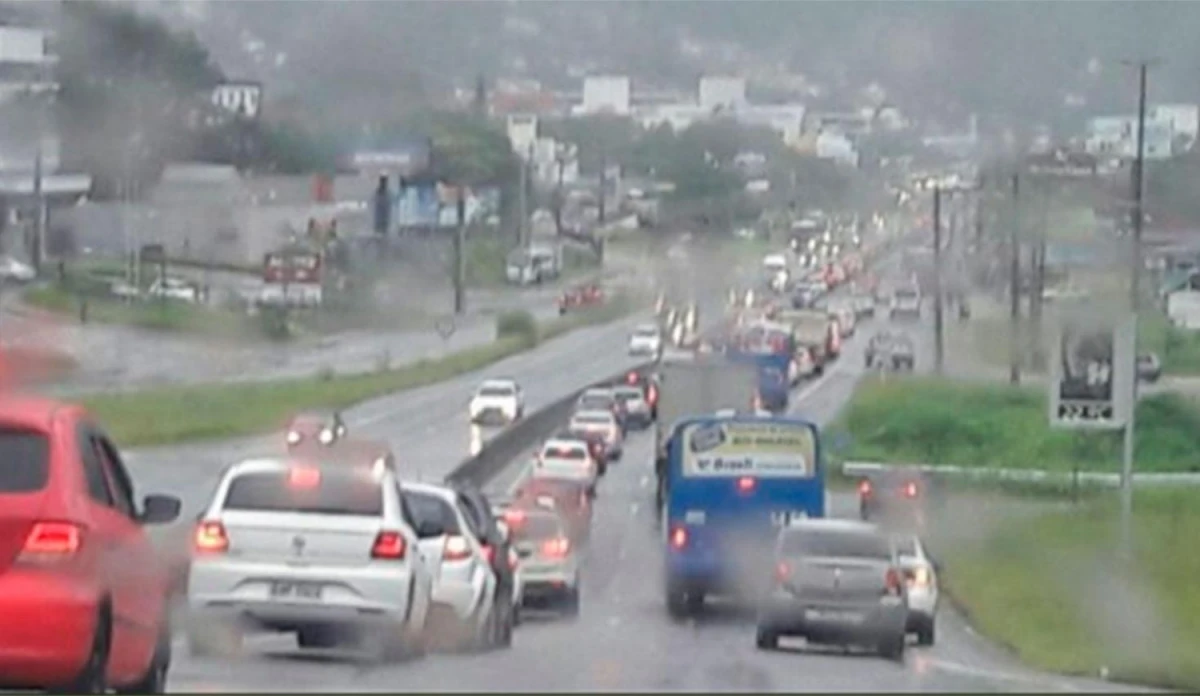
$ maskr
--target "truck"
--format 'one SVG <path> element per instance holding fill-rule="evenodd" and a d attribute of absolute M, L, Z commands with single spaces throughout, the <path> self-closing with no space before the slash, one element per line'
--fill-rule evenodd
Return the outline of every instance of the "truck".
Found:
<path fill-rule="evenodd" d="M 737 364 L 718 354 L 703 354 L 687 358 L 665 355 L 658 372 L 658 418 L 655 424 L 655 465 L 658 482 L 656 509 L 661 509 L 664 478 L 667 461 L 667 443 L 674 429 L 685 418 L 715 414 L 720 411 L 731 410 L 741 413 L 753 413 L 757 397 L 759 377 L 757 367 L 752 364 Z"/>

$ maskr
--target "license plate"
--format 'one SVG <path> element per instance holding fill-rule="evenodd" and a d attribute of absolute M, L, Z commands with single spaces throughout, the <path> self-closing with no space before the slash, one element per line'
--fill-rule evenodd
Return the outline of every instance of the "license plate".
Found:
<path fill-rule="evenodd" d="M 285 598 L 293 598 L 309 600 L 320 600 L 323 588 L 321 584 L 308 582 L 275 581 L 271 583 L 269 593 L 272 598 L 280 599 Z"/>
<path fill-rule="evenodd" d="M 859 612 L 810 609 L 805 611 L 805 617 L 807 620 L 845 623 L 859 623 L 864 619 Z"/>

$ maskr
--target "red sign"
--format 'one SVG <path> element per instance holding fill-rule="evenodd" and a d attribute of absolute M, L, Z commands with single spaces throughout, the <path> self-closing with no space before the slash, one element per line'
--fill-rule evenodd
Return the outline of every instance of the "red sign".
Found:
<path fill-rule="evenodd" d="M 289 283 L 306 284 L 320 284 L 322 280 L 322 260 L 320 254 L 313 252 L 274 252 L 266 254 L 264 261 L 263 277 L 264 283 L 273 284 Z"/>

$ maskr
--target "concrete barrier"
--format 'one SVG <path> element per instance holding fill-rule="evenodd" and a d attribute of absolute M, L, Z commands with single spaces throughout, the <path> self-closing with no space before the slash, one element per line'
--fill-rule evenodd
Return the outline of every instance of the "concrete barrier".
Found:
<path fill-rule="evenodd" d="M 643 374 L 654 367 L 653 361 L 623 371 L 592 385 L 588 385 L 529 415 L 507 428 L 481 448 L 477 454 L 465 460 L 446 476 L 445 481 L 450 484 L 467 485 L 481 488 L 511 464 L 514 459 L 560 428 L 569 417 L 577 400 L 582 393 L 593 386 L 612 384 L 622 381 L 628 373 L 635 370 Z"/>

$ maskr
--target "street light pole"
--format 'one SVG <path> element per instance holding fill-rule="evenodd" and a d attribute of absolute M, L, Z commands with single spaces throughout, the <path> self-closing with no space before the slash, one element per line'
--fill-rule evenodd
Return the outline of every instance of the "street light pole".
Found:
<path fill-rule="evenodd" d="M 939 376 L 943 375 L 944 365 L 944 344 L 943 340 L 944 326 L 942 268 L 941 262 L 942 252 L 941 206 L 942 191 L 941 187 L 935 185 L 933 189 L 933 224 L 934 292 L 935 373 Z"/>
<path fill-rule="evenodd" d="M 1011 177 L 1011 187 L 1013 207 L 1009 249 L 1010 272 L 1009 277 L 1010 313 L 1010 367 L 1009 382 L 1013 385 L 1020 385 L 1021 344 L 1020 331 L 1020 235 L 1019 174 L 1015 173 Z"/>
<path fill-rule="evenodd" d="M 1137 353 L 1136 344 L 1138 311 L 1140 303 L 1140 279 L 1143 262 L 1141 248 L 1144 214 L 1143 210 L 1144 180 L 1146 97 L 1148 68 L 1154 61 L 1143 60 L 1136 63 L 1138 70 L 1138 103 L 1136 141 L 1136 156 L 1132 173 L 1133 203 L 1131 224 L 1130 257 L 1130 304 L 1132 329 L 1134 338 L 1133 364 L 1134 378 L 1130 380 L 1131 389 L 1129 414 L 1124 430 L 1121 482 L 1121 553 L 1127 556 L 1132 550 L 1133 471 L 1135 458 L 1137 389 L 1136 368 Z"/>

